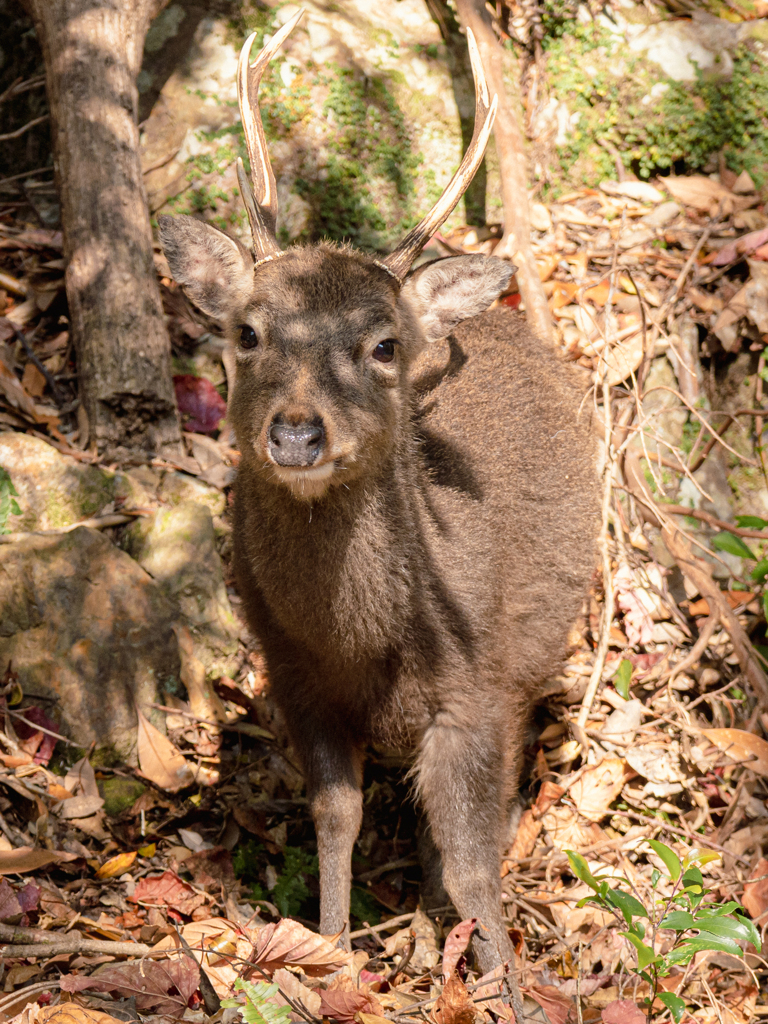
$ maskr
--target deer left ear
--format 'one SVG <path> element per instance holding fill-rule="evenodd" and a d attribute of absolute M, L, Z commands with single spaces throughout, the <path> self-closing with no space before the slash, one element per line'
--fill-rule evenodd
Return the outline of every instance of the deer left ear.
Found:
<path fill-rule="evenodd" d="M 189 296 L 202 311 L 220 321 L 225 321 L 231 309 L 241 307 L 247 300 L 253 285 L 253 258 L 243 245 L 218 229 L 192 217 L 182 215 L 177 217 L 163 216 L 158 218 L 160 239 L 174 279 L 182 285 Z"/>
<path fill-rule="evenodd" d="M 415 310 L 428 341 L 435 341 L 445 337 L 461 322 L 486 310 L 507 286 L 512 275 L 517 268 L 497 258 L 471 254 L 438 260 L 420 267 L 407 278 L 402 293 Z"/>

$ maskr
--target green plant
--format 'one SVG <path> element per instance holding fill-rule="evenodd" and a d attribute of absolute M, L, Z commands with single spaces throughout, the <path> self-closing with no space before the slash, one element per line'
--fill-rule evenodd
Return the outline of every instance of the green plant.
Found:
<path fill-rule="evenodd" d="M 318 858 L 297 847 L 286 846 L 283 850 L 284 866 L 270 895 L 272 900 L 282 916 L 289 917 L 299 913 L 304 902 L 311 895 L 305 878 L 318 875 Z"/>
<path fill-rule="evenodd" d="M 706 888 L 699 866 L 719 858 L 716 852 L 692 848 L 682 861 L 671 848 L 656 840 L 648 840 L 649 844 L 665 866 L 666 875 L 654 868 L 651 877 L 651 886 L 655 894 L 662 877 L 668 883 L 669 893 L 661 896 L 646 907 L 636 889 L 633 894 L 620 888 L 611 888 L 607 880 L 593 876 L 585 858 L 571 849 L 566 851 L 573 873 L 594 891 L 576 905 L 596 905 L 615 915 L 623 929 L 621 933 L 634 948 L 636 965 L 626 965 L 650 985 L 650 995 L 646 1000 L 649 1022 L 655 1017 L 654 1004 L 657 998 L 668 1009 L 677 1024 L 685 1008 L 685 1001 L 679 996 L 661 988 L 661 980 L 670 976 L 673 967 L 685 965 L 700 951 L 709 950 L 726 952 L 743 959 L 744 952 L 738 943 L 753 944 L 759 951 L 761 944 L 759 931 L 734 900 L 718 906 L 711 897 L 712 890 Z M 665 953 L 656 952 L 661 931 L 674 932 L 672 944 Z M 623 878 L 629 887 L 635 889 L 627 879 Z"/>
<path fill-rule="evenodd" d="M 8 523 L 8 518 L 10 514 L 21 515 L 21 509 L 15 499 L 18 495 L 12 481 L 9 473 L 0 466 L 0 534 L 6 534 L 11 532 Z"/>
<path fill-rule="evenodd" d="M 246 1024 L 286 1024 L 290 1018 L 290 1007 L 286 1005 L 278 1005 L 271 1001 L 278 991 L 277 983 L 269 984 L 263 981 L 251 982 L 238 977 L 234 984 L 235 990 L 242 991 L 245 995 L 244 1003 L 237 999 L 226 999 L 221 1002 L 221 1007 L 239 1009 Z"/>

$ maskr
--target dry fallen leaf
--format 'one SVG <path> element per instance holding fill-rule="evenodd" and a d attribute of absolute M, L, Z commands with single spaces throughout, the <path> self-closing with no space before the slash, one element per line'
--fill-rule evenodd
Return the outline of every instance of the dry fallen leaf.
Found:
<path fill-rule="evenodd" d="M 468 947 L 471 936 L 478 922 L 476 917 L 459 922 L 451 931 L 445 940 L 442 965 L 443 977 L 446 982 L 451 978 L 461 957 Z"/>
<path fill-rule="evenodd" d="M 255 940 L 253 960 L 265 972 L 270 973 L 281 967 L 301 967 L 303 973 L 310 977 L 321 977 L 341 969 L 350 961 L 352 954 L 338 948 L 324 936 L 316 934 L 293 919 L 284 919 L 274 924 L 269 924 L 260 930 Z"/>
<path fill-rule="evenodd" d="M 573 1001 L 561 993 L 554 985 L 536 985 L 521 988 L 522 992 L 541 1006 L 551 1024 L 567 1024 L 575 1015 L 575 1005 Z"/>
<path fill-rule="evenodd" d="M 383 1018 L 384 1010 L 372 994 L 361 990 L 347 990 L 340 987 L 320 992 L 320 1005 L 318 1011 L 318 1015 L 324 1018 L 329 1018 L 344 1024 L 352 1024 L 357 1013 L 364 1013 Z"/>
<path fill-rule="evenodd" d="M 768 777 L 768 741 L 744 730 L 725 728 L 703 730 L 702 735 L 734 761 L 743 763 L 757 774 Z"/>
<path fill-rule="evenodd" d="M 189 916 L 196 909 L 205 903 L 205 896 L 201 893 L 196 892 L 190 885 L 182 880 L 173 871 L 165 871 L 161 875 L 141 878 L 137 884 L 129 900 L 143 905 L 162 905 L 170 907 L 182 914 Z"/>
<path fill-rule="evenodd" d="M 194 773 L 184 757 L 174 744 L 148 721 L 138 708 L 138 731 L 137 750 L 140 769 L 139 773 L 159 787 L 170 792 L 176 792 L 194 782 Z"/>
<path fill-rule="evenodd" d="M 620 794 L 625 783 L 636 775 L 623 758 L 612 757 L 603 759 L 595 766 L 586 770 L 570 788 L 569 794 L 580 814 L 591 821 L 598 822 L 608 813 L 611 804 Z"/>
<path fill-rule="evenodd" d="M 639 330 L 637 334 L 603 352 L 596 375 L 599 380 L 605 375 L 610 386 L 615 386 L 628 378 L 640 365 L 644 354 L 642 334 Z"/>
<path fill-rule="evenodd" d="M 97 870 L 96 874 L 97 878 L 102 879 L 117 877 L 127 871 L 131 866 L 135 860 L 137 855 L 136 850 L 131 852 L 122 853 L 110 858 Z"/>
<path fill-rule="evenodd" d="M 663 183 L 664 187 L 677 201 L 701 211 L 709 212 L 713 205 L 728 200 L 736 200 L 735 196 L 722 185 L 703 175 L 694 175 L 683 177 L 671 176 L 665 177 Z"/>
<path fill-rule="evenodd" d="M 768 875 L 768 860 L 761 858 L 753 870 L 751 876 L 756 881 L 750 881 L 745 884 L 742 899 L 742 903 L 754 920 L 763 916 L 768 910 L 768 877 L 763 877 Z"/>
<path fill-rule="evenodd" d="M 83 1007 L 71 1002 L 67 1002 L 55 1006 L 41 1007 L 36 1017 L 36 1024 L 123 1024 L 118 1019 L 104 1012 Z"/>
<path fill-rule="evenodd" d="M 601 1018 L 604 1024 L 646 1024 L 646 1016 L 635 1003 L 629 1000 L 615 1000 L 601 1011 Z"/>
<path fill-rule="evenodd" d="M 0 851 L 0 875 L 23 873 L 38 870 L 50 864 L 65 861 L 72 861 L 78 859 L 78 854 L 23 846 L 10 851 Z"/>
<path fill-rule="evenodd" d="M 177 1018 L 182 1017 L 192 996 L 198 988 L 200 975 L 197 962 L 186 954 L 173 959 L 132 961 L 118 966 L 109 966 L 97 971 L 92 976 L 66 975 L 59 980 L 62 991 L 73 993 L 91 989 L 107 992 L 115 991 L 129 998 L 134 997 L 139 1010 L 155 1009 L 158 1013 L 171 1015 Z"/>
<path fill-rule="evenodd" d="M 452 973 L 448 978 L 431 1014 L 432 1020 L 439 1024 L 473 1024 L 475 1018 L 474 1005 L 464 983 L 456 974 Z"/>
<path fill-rule="evenodd" d="M 507 856 L 510 861 L 516 862 L 530 856 L 535 846 L 536 841 L 542 829 L 542 823 L 534 817 L 534 810 L 528 809 L 521 816 L 515 838 Z"/>

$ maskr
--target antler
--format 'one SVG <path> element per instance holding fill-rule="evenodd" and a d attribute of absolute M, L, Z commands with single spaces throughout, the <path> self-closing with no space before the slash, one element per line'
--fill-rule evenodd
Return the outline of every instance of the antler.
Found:
<path fill-rule="evenodd" d="M 440 198 L 428 214 L 382 262 L 402 281 L 422 248 L 448 217 L 467 189 L 481 163 L 495 118 L 498 98 L 495 94 L 491 100 L 476 41 L 471 29 L 467 28 L 467 38 L 476 94 L 475 122 L 472 140 L 459 168 Z"/>
<path fill-rule="evenodd" d="M 276 240 L 276 225 L 278 205 L 275 178 L 271 165 L 258 104 L 258 91 L 264 70 L 304 14 L 302 8 L 281 28 L 261 51 L 253 64 L 249 64 L 250 52 L 256 33 L 251 34 L 245 42 L 240 53 L 237 79 L 240 110 L 251 168 L 252 189 L 246 176 L 242 160 L 238 157 L 237 166 L 238 181 L 249 219 L 257 260 L 282 252 Z"/>

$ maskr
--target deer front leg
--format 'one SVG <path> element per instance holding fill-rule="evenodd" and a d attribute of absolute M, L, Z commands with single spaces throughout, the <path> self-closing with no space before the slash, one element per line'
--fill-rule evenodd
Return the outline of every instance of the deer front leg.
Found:
<path fill-rule="evenodd" d="M 508 795 L 503 741 L 498 726 L 485 727 L 458 723 L 442 712 L 427 731 L 421 745 L 418 764 L 419 789 L 436 847 L 442 859 L 443 883 L 461 918 L 477 918 L 480 926 L 473 940 L 473 951 L 483 975 L 506 962 L 514 969 L 514 950 L 501 914 L 500 848 Z M 508 975 L 508 993 L 517 1018 L 522 1022 L 522 1001 L 513 975 Z"/>
<path fill-rule="evenodd" d="M 352 850 L 362 822 L 362 759 L 359 752 L 347 741 L 336 736 L 333 743 L 328 737 L 333 736 L 333 730 L 329 729 L 324 739 L 315 742 L 304 758 L 309 801 L 317 835 L 320 881 L 320 932 L 326 935 L 342 933 L 340 942 L 349 949 L 349 920 Z"/>

